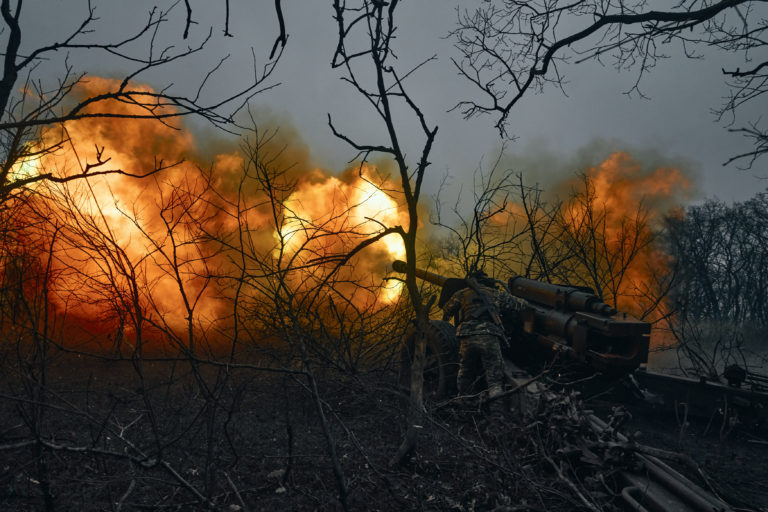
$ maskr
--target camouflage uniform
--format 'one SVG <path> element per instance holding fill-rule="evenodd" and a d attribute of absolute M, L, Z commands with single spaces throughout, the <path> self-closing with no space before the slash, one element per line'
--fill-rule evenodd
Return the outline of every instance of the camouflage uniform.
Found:
<path fill-rule="evenodd" d="M 473 365 L 480 362 L 485 373 L 489 398 L 501 393 L 503 389 L 503 367 L 500 343 L 504 334 L 503 329 L 494 322 L 485 301 L 471 288 L 465 288 L 456 292 L 443 306 L 445 320 L 451 317 L 456 317 L 457 335 L 461 343 L 460 350 L 460 366 L 457 382 L 459 394 L 467 395 L 478 376 L 473 374 Z M 483 293 L 498 315 L 507 315 L 511 312 L 521 312 L 528 307 L 527 302 L 506 292 L 481 284 L 477 286 Z"/>

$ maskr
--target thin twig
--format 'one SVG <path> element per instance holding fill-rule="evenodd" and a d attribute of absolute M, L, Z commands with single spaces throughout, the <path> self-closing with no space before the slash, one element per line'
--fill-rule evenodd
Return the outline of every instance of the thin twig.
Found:
<path fill-rule="evenodd" d="M 135 487 L 135 479 L 132 479 L 126 491 L 122 496 L 115 506 L 115 511 L 118 512 L 120 511 L 125 501 L 133 491 Z"/>
<path fill-rule="evenodd" d="M 247 507 L 239 491 L 227 472 L 223 472 L 225 477 L 232 488 L 244 512 L 247 512 Z"/>

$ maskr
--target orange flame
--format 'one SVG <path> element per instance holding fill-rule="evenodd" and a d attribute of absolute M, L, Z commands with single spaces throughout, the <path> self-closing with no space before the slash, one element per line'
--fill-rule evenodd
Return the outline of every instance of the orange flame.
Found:
<path fill-rule="evenodd" d="M 244 156 L 227 143 L 214 156 L 202 156 L 191 133 L 159 122 L 134 119 L 94 118 L 68 123 L 64 126 L 66 144 L 59 150 L 32 161 L 20 162 L 15 169 L 16 177 L 49 171 L 61 177 L 81 173 L 94 163 L 93 172 L 115 168 L 141 175 L 157 167 L 161 158 L 165 165 L 182 162 L 149 178 L 137 179 L 115 174 L 74 181 L 47 192 L 58 199 L 49 201 L 47 207 L 58 226 L 67 225 L 71 235 L 58 238 L 55 262 L 57 278 L 52 285 L 51 300 L 59 311 L 75 312 L 82 318 L 114 319 L 107 296 L 94 296 L 96 288 L 109 289 L 121 264 L 130 268 L 140 282 L 142 306 L 153 316 L 152 321 L 181 332 L 189 319 L 188 308 L 194 307 L 195 327 L 204 327 L 221 317 L 222 300 L 229 292 L 210 277 L 226 265 L 225 256 L 217 250 L 209 235 L 237 229 L 237 213 L 232 210 L 238 188 L 234 185 L 246 164 Z M 302 172 L 296 187 L 284 203 L 285 212 L 283 225 L 275 226 L 270 217 L 257 209 L 251 226 L 273 231 L 273 237 L 258 237 L 262 254 L 275 254 L 278 241 L 284 240 L 283 255 L 291 254 L 297 262 L 309 263 L 321 256 L 340 254 L 389 225 L 403 223 L 407 215 L 394 198 L 373 183 L 382 179 L 372 164 L 334 176 L 319 169 Z M 403 247 L 393 235 L 364 250 L 341 275 L 342 280 L 356 285 L 339 285 L 335 291 L 347 294 L 346 299 L 364 308 L 390 303 L 400 295 L 398 286 L 380 287 L 384 271 L 382 261 L 403 257 Z M 89 95 L 115 86 L 115 82 L 105 79 L 91 79 L 84 87 Z M 128 116 L 140 113 L 137 106 L 116 102 L 105 107 Z M 51 144 L 61 137 L 62 126 L 47 130 L 39 144 Z M 306 272 L 292 281 L 298 288 L 311 282 Z M 108 235 L 101 240 L 87 239 L 96 229 Z M 130 287 L 124 278 L 113 291 Z M 375 291 L 360 290 L 359 283 L 367 283 Z M 318 266 L 312 274 L 322 275 L 325 271 Z M 210 180 L 204 170 L 210 168 Z"/>
<path fill-rule="evenodd" d="M 661 167 L 654 169 L 646 169 L 626 152 L 615 152 L 599 165 L 588 169 L 584 175 L 586 180 L 576 184 L 573 180 L 568 183 L 574 192 L 570 201 L 565 203 L 563 209 L 565 219 L 574 230 L 597 229 L 606 253 L 598 264 L 615 267 L 613 271 L 623 270 L 620 280 L 612 281 L 613 290 L 604 289 L 609 299 L 615 301 L 619 309 L 639 314 L 648 313 L 650 288 L 657 276 L 666 275 L 668 270 L 668 257 L 653 239 L 653 234 L 662 216 L 681 203 L 690 191 L 692 182 L 678 169 L 671 167 Z M 607 275 L 612 272 L 611 268 L 603 268 Z"/>
<path fill-rule="evenodd" d="M 392 190 L 392 184 L 386 180 L 374 182 L 378 175 L 374 166 L 366 164 L 359 168 L 347 171 L 339 177 L 329 176 L 318 170 L 313 171 L 284 202 L 287 213 L 284 223 L 275 234 L 276 239 L 283 240 L 283 250 L 292 255 L 297 255 L 300 263 L 312 267 L 313 263 L 334 266 L 338 255 L 343 255 L 357 244 L 381 232 L 386 227 L 407 223 L 407 212 L 386 190 Z M 381 240 L 377 248 L 367 252 L 365 258 L 360 258 L 353 267 L 342 273 L 340 281 L 350 281 L 349 285 L 342 285 L 347 295 L 354 297 L 361 306 L 372 306 L 371 300 L 377 299 L 385 304 L 399 298 L 400 284 L 385 284 L 375 296 L 368 293 L 363 288 L 378 286 L 385 263 L 394 259 L 404 258 L 405 250 L 401 240 L 395 235 L 388 235 Z M 318 267 L 309 272 L 319 278 L 323 274 Z M 311 276 L 301 276 L 308 282 L 312 281 Z"/>

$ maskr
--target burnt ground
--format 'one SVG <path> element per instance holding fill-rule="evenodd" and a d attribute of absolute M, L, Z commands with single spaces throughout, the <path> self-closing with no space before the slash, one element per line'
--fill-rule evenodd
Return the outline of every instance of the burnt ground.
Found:
<path fill-rule="evenodd" d="M 339 489 L 318 413 L 303 375 L 266 374 L 248 369 L 234 370 L 215 401 L 206 400 L 187 363 L 155 362 L 142 366 L 143 383 L 129 361 L 97 361 L 75 356 L 59 356 L 49 370 L 45 395 L 36 394 L 30 371 L 8 363 L 0 392 L 0 510 L 221 510 L 340 510 Z M 596 401 L 585 406 L 573 393 L 564 392 L 532 414 L 523 417 L 507 412 L 503 421 L 491 421 L 473 404 L 428 402 L 429 415 L 423 420 L 418 450 L 402 464 L 391 468 L 388 463 L 403 437 L 407 404 L 392 372 L 380 371 L 354 375 L 323 372 L 318 388 L 348 490 L 346 501 L 350 510 L 587 510 L 591 507 L 616 511 L 618 502 L 611 489 L 612 474 L 633 461 L 630 450 L 612 448 L 587 432 L 582 411 L 591 408 L 603 417 L 615 414 L 614 405 Z M 703 435 L 703 426 L 693 420 L 682 432 L 674 417 L 662 411 L 651 412 L 630 405 L 631 420 L 624 428 L 627 433 L 639 431 L 638 442 L 691 455 L 722 496 L 743 509 L 768 510 L 768 446 L 758 434 L 736 431 L 721 439 L 716 428 Z M 201 370 L 209 386 L 223 370 L 209 368 Z M 681 468 L 693 479 L 691 468 Z"/>

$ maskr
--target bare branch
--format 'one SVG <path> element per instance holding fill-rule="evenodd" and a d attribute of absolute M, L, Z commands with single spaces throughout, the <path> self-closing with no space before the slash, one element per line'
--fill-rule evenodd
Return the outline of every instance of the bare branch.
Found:
<path fill-rule="evenodd" d="M 654 68 L 658 60 L 669 58 L 663 49 L 673 42 L 679 43 L 684 58 L 699 59 L 701 55 L 697 48 L 710 47 L 725 53 L 742 54 L 746 63 L 751 62 L 753 54 L 764 49 L 768 43 L 762 37 L 768 26 L 759 16 L 763 2 L 752 0 L 731 0 L 678 2 L 665 10 L 654 10 L 645 1 L 625 0 L 542 0 L 523 2 L 505 0 L 501 2 L 488 2 L 473 10 L 459 11 L 457 27 L 452 33 L 461 58 L 452 59 L 460 74 L 473 84 L 480 94 L 479 98 L 459 101 L 454 108 L 467 118 L 482 114 L 496 115 L 495 125 L 502 137 L 508 137 L 508 120 L 513 107 L 530 93 L 541 92 L 551 84 L 564 91 L 564 81 L 558 67 L 593 60 L 601 62 L 610 56 L 617 70 L 636 69 L 637 77 L 629 92 L 644 96 L 639 86 L 645 74 Z M 767 64 L 763 62 L 747 70 L 721 71 L 734 81 L 729 84 L 733 95 L 715 114 L 719 120 L 726 113 L 734 115 L 739 107 L 755 99 L 768 85 L 761 73 Z M 748 160 L 748 167 L 765 151 L 759 148 L 754 152 L 736 156 L 728 161 Z"/>

